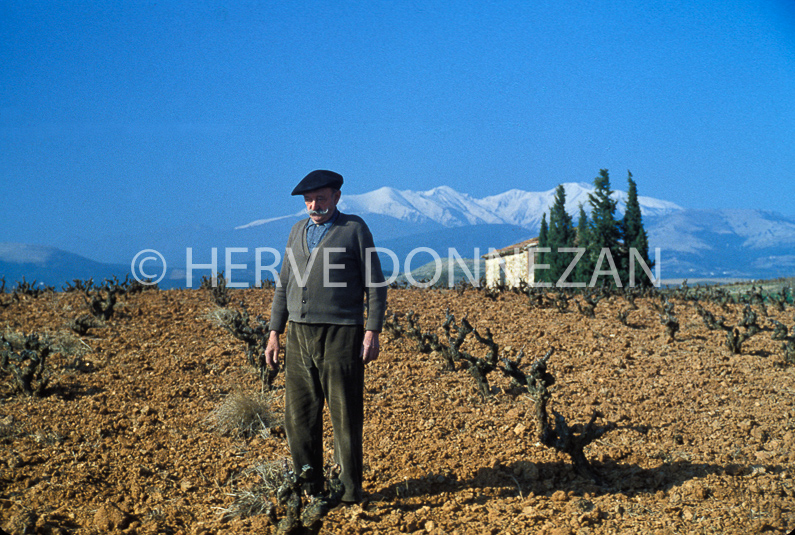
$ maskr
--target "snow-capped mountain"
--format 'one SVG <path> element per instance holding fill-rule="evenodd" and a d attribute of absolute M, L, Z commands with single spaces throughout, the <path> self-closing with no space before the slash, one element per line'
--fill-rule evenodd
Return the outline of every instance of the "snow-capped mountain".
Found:
<path fill-rule="evenodd" d="M 478 258 L 492 248 L 501 248 L 537 236 L 542 216 L 554 204 L 555 188 L 538 193 L 515 189 L 489 197 L 477 198 L 446 186 L 420 192 L 383 188 L 360 194 L 343 194 L 340 205 L 342 211 L 363 216 L 372 231 L 377 245 L 394 253 L 400 264 L 393 267 L 389 258 L 384 264 L 386 274 L 414 269 L 431 260 L 428 250 L 433 250 L 442 258 L 450 256 L 450 247 L 462 258 Z M 196 225 L 131 236 L 110 236 L 93 235 L 81 237 L 80 249 L 54 244 L 87 257 L 99 254 L 116 264 L 111 268 L 49 248 L 39 248 L 16 244 L 0 246 L 0 276 L 5 275 L 9 287 L 23 276 L 59 286 L 69 280 L 111 272 L 123 278 L 136 254 L 145 249 L 155 249 L 167 260 L 169 275 L 160 286 L 184 285 L 187 266 L 192 265 L 194 287 L 203 276 L 215 271 L 225 271 L 225 264 L 231 263 L 235 280 L 254 280 L 255 266 L 276 266 L 281 260 L 276 252 L 283 251 L 287 234 L 294 223 L 306 217 L 299 199 L 294 199 L 282 213 L 268 213 L 261 219 L 221 230 Z M 767 211 L 742 209 L 700 210 L 684 208 L 668 201 L 641 196 L 639 200 L 653 259 L 657 249 L 662 279 L 695 278 L 772 278 L 795 275 L 795 219 Z M 588 197 L 595 189 L 586 183 L 565 183 L 567 208 L 576 225 L 580 204 L 590 216 L 591 208 Z M 618 218 L 623 216 L 627 195 L 624 191 L 615 191 Z M 426 252 L 412 255 L 420 247 Z"/>
<path fill-rule="evenodd" d="M 448 186 L 440 186 L 427 191 L 418 192 L 385 187 L 363 194 L 342 195 L 339 207 L 341 211 L 362 215 L 375 214 L 391 217 L 406 222 L 424 224 L 433 222 L 447 228 L 487 224 L 502 224 L 518 226 L 537 231 L 543 213 L 547 212 L 554 203 L 555 189 L 541 192 L 532 192 L 515 189 L 479 199 L 457 191 Z M 581 203 L 590 213 L 589 195 L 595 191 L 593 187 L 585 183 L 564 183 L 567 211 L 576 217 Z M 681 210 L 679 206 L 673 203 L 648 197 L 638 196 L 643 216 L 658 216 Z M 623 215 L 627 195 L 624 191 L 615 191 L 613 196 L 618 202 L 618 214 Z M 269 223 L 280 218 L 271 218 L 251 222 L 235 228 L 242 229 Z M 303 216 L 303 210 L 290 215 Z"/>
<path fill-rule="evenodd" d="M 401 220 L 413 222 L 435 222 L 447 227 L 454 227 L 468 225 L 504 223 L 498 215 L 481 206 L 480 201 L 466 194 L 460 193 L 447 186 L 441 186 L 428 191 L 418 192 L 407 190 L 402 191 L 386 187 L 360 195 L 349 195 L 342 198 L 340 210 L 355 213 L 373 213 L 395 217 Z"/>
<path fill-rule="evenodd" d="M 496 195 L 476 198 L 447 186 L 440 186 L 427 191 L 416 192 L 385 187 L 363 194 L 343 194 L 340 204 L 341 211 L 362 215 L 371 227 L 379 245 L 394 251 L 401 257 L 416 247 L 429 247 L 445 257 L 449 247 L 456 247 L 465 256 L 509 245 L 537 235 L 543 214 L 548 213 L 554 202 L 556 188 L 541 192 L 532 192 L 515 189 Z M 767 278 L 792 273 L 795 268 L 795 220 L 771 212 L 739 209 L 705 210 L 686 209 L 672 202 L 639 195 L 639 201 L 651 248 L 660 250 L 660 262 L 663 278 Z M 595 191 L 588 183 L 564 183 L 567 212 L 571 214 L 576 225 L 580 204 L 590 216 L 589 195 Z M 300 209 L 290 215 L 252 222 L 238 227 L 238 231 L 269 233 L 275 224 L 285 225 L 306 216 Z M 627 198 L 627 192 L 613 191 L 613 198 L 617 200 L 617 218 L 623 217 Z"/>

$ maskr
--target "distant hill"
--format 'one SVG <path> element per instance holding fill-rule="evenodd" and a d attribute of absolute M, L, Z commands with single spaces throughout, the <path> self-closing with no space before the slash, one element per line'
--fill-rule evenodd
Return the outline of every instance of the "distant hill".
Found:
<path fill-rule="evenodd" d="M 472 258 L 440 258 L 440 262 L 431 261 L 410 271 L 410 279 L 408 273 L 402 273 L 395 278 L 395 282 L 399 284 L 404 283 L 411 285 L 418 284 L 428 284 L 433 283 L 434 286 L 452 286 L 463 281 L 473 284 L 478 284 L 481 278 L 485 276 L 485 262 L 482 258 L 478 261 Z M 449 269 L 452 264 L 453 269 L 451 278 Z"/>
<path fill-rule="evenodd" d="M 711 277 L 728 278 L 767 279 L 792 275 L 795 271 L 795 220 L 767 211 L 743 209 L 707 210 L 692 210 L 688 209 L 671 213 L 663 217 L 650 217 L 644 221 L 651 246 L 660 249 L 662 278 L 707 278 Z"/>
<path fill-rule="evenodd" d="M 6 291 L 12 290 L 19 282 L 36 283 L 43 286 L 51 286 L 58 290 L 77 279 L 83 281 L 91 279 L 98 284 L 115 276 L 121 281 L 130 275 L 130 265 L 121 265 L 100 263 L 78 255 L 47 246 L 12 243 L 0 243 L 0 276 L 6 280 Z M 158 286 L 164 288 L 176 286 L 173 281 L 164 280 Z"/>

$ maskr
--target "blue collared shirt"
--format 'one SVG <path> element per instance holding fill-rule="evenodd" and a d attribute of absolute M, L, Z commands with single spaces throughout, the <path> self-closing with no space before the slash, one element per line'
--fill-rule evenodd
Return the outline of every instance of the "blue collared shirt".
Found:
<path fill-rule="evenodd" d="M 332 226 L 339 216 L 339 210 L 335 210 L 334 215 L 327 221 L 321 224 L 315 224 L 310 217 L 306 226 L 306 239 L 308 248 L 311 253 L 314 249 L 318 245 L 328 229 Z"/>

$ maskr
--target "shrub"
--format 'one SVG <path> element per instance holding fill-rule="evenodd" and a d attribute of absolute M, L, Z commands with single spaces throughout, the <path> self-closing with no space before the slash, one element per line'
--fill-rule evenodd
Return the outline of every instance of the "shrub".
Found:
<path fill-rule="evenodd" d="M 15 300 L 19 300 L 19 294 L 36 298 L 46 293 L 54 293 L 54 287 L 45 285 L 34 280 L 32 283 L 28 283 L 23 276 L 21 283 L 17 281 L 17 286 L 13 289 L 12 296 Z"/>
<path fill-rule="evenodd" d="M 44 374 L 46 359 L 52 351 L 50 340 L 40 338 L 36 332 L 28 335 L 22 335 L 6 333 L 0 336 L 0 370 L 13 378 L 15 390 L 19 391 L 28 396 L 42 396 L 50 378 Z"/>
<path fill-rule="evenodd" d="M 550 422 L 547 406 L 551 396 L 549 388 L 555 381 L 554 377 L 547 370 L 547 363 L 554 350 L 550 349 L 545 355 L 534 362 L 526 376 L 528 390 L 535 403 L 536 434 L 538 441 L 548 447 L 553 448 L 570 456 L 576 470 L 581 476 L 592 479 L 598 485 L 604 485 L 601 477 L 591 466 L 584 453 L 584 448 L 589 444 L 616 427 L 610 422 L 603 426 L 595 426 L 596 419 L 602 415 L 595 410 L 586 425 L 578 424 L 571 426 L 567 423 L 563 415 L 553 410 L 554 424 Z"/>
<path fill-rule="evenodd" d="M 83 314 L 70 320 L 66 324 L 67 327 L 78 335 L 83 336 L 87 334 L 89 329 L 96 328 L 101 328 L 106 325 L 98 318 L 90 314 Z"/>
<path fill-rule="evenodd" d="M 216 325 L 223 328 L 235 337 L 246 344 L 246 355 L 248 363 L 257 370 L 264 389 L 270 390 L 273 382 L 279 372 L 270 368 L 265 361 L 264 354 L 270 330 L 268 322 L 257 316 L 254 327 L 250 326 L 248 310 L 241 303 L 242 313 L 238 310 L 222 308 L 215 310 L 209 314 L 209 320 Z"/>
<path fill-rule="evenodd" d="M 203 276 L 201 280 L 200 285 L 200 289 L 205 289 L 210 291 L 216 304 L 220 307 L 225 307 L 229 304 L 230 298 L 227 286 L 226 287 L 227 281 L 222 272 L 218 272 L 214 281 L 212 277 Z"/>

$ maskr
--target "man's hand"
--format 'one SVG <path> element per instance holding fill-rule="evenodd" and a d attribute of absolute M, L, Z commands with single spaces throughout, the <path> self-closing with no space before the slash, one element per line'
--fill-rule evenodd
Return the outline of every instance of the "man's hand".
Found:
<path fill-rule="evenodd" d="M 377 359 L 380 353 L 379 338 L 379 332 L 375 331 L 365 331 L 361 354 L 362 359 L 364 364 L 366 364 Z"/>
<path fill-rule="evenodd" d="M 268 342 L 265 351 L 266 362 L 271 369 L 277 370 L 279 365 L 279 358 L 278 356 L 280 349 L 279 333 L 275 331 L 270 331 Z"/>

